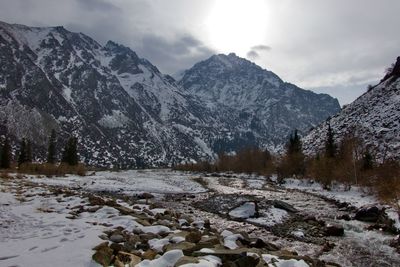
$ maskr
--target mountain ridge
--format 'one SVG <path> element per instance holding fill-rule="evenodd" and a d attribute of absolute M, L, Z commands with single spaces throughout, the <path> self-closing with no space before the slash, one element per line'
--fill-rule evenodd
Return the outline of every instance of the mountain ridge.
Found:
<path fill-rule="evenodd" d="M 0 58 L 4 63 L 0 70 L 0 120 L 4 121 L 10 132 L 18 140 L 25 137 L 36 141 L 44 149 L 39 153 L 42 159 L 50 129 L 57 129 L 61 141 L 72 134 L 78 136 L 82 158 L 88 164 L 102 166 L 128 167 L 169 165 L 181 162 L 215 158 L 216 153 L 223 151 L 234 151 L 244 146 L 255 145 L 262 147 L 273 147 L 279 144 L 264 132 L 255 130 L 260 119 L 250 112 L 241 115 L 232 107 L 226 105 L 221 109 L 211 109 L 208 102 L 182 88 L 171 76 L 163 74 L 149 61 L 140 57 L 128 47 L 109 41 L 103 46 L 85 34 L 70 32 L 63 27 L 31 27 L 1 22 L 0 27 Z M 282 132 L 290 129 L 289 125 Z"/>

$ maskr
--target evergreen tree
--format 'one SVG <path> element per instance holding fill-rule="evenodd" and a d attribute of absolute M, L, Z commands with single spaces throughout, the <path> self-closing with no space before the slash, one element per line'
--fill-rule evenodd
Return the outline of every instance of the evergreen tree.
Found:
<path fill-rule="evenodd" d="M 367 149 L 364 154 L 363 156 L 362 165 L 362 169 L 365 170 L 369 170 L 373 168 L 373 157 L 369 151 L 368 149 Z"/>
<path fill-rule="evenodd" d="M 337 147 L 334 141 L 334 134 L 332 129 L 331 128 L 330 124 L 328 124 L 328 129 L 327 138 L 325 144 L 325 156 L 329 158 L 335 158 L 337 150 Z"/>
<path fill-rule="evenodd" d="M 294 154 L 298 153 L 302 153 L 302 145 L 297 129 L 296 129 L 293 134 L 290 135 L 289 141 L 287 145 L 287 154 L 291 155 Z"/>
<path fill-rule="evenodd" d="M 66 145 L 65 145 L 62 157 L 62 162 L 65 163 L 66 163 L 72 166 L 77 165 L 79 161 L 79 157 L 77 151 L 77 138 L 75 137 L 70 137 L 68 140 Z"/>
<path fill-rule="evenodd" d="M 28 139 L 26 143 L 26 162 L 28 163 L 32 163 L 32 158 L 33 160 L 32 154 L 32 150 L 31 141 Z"/>
<path fill-rule="evenodd" d="M 54 164 L 55 164 L 56 160 L 56 133 L 54 129 L 51 132 L 51 134 L 49 140 L 48 150 L 47 159 L 47 163 Z"/>
<path fill-rule="evenodd" d="M 18 166 L 19 166 L 27 161 L 27 143 L 25 138 L 24 137 L 21 141 L 20 145 L 20 149 L 18 155 Z"/>
<path fill-rule="evenodd" d="M 8 136 L 6 136 L 4 143 L 2 147 L 1 154 L 0 168 L 4 168 L 5 169 L 10 168 L 11 164 L 11 147 L 10 142 Z"/>

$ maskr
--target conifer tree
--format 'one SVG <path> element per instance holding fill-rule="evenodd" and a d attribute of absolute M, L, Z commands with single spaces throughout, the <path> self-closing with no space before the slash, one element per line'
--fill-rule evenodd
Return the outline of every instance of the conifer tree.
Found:
<path fill-rule="evenodd" d="M 56 160 L 56 133 L 54 129 L 51 132 L 50 138 L 49 139 L 48 150 L 47 159 L 47 163 L 54 164 L 55 164 Z"/>
<path fill-rule="evenodd" d="M 67 142 L 67 143 L 64 148 L 62 159 L 62 163 L 66 163 L 72 166 L 77 165 L 79 161 L 79 158 L 77 152 L 77 138 L 75 137 L 70 137 Z"/>
<path fill-rule="evenodd" d="M 11 147 L 10 142 L 8 136 L 6 136 L 6 137 L 3 144 L 1 152 L 0 168 L 6 169 L 11 167 Z"/>
<path fill-rule="evenodd" d="M 329 123 L 328 125 L 328 129 L 327 138 L 325 144 L 325 156 L 328 158 L 335 158 L 337 150 L 337 147 L 334 141 L 334 133 Z"/>
<path fill-rule="evenodd" d="M 21 141 L 20 145 L 20 149 L 18 155 L 18 166 L 26 162 L 27 158 L 27 143 L 25 138 L 24 137 Z"/>
<path fill-rule="evenodd" d="M 373 157 L 369 151 L 368 149 L 367 149 L 364 154 L 363 156 L 362 165 L 362 169 L 365 170 L 369 170 L 373 168 Z"/>
<path fill-rule="evenodd" d="M 32 148 L 31 141 L 28 139 L 26 143 L 26 162 L 28 163 L 32 163 L 33 156 L 32 155 Z"/>

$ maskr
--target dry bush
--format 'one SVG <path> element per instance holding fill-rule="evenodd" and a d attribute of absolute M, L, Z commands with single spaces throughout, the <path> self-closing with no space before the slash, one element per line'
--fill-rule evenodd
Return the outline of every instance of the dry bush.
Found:
<path fill-rule="evenodd" d="M 387 203 L 392 203 L 397 204 L 400 199 L 400 166 L 399 162 L 393 161 L 387 161 L 375 168 L 374 173 L 374 178 L 372 183 L 374 190 L 379 198 L 383 201 Z"/>
<path fill-rule="evenodd" d="M 19 173 L 39 175 L 44 175 L 49 177 L 52 176 L 63 176 L 67 174 L 74 174 L 78 175 L 83 176 L 86 174 L 86 168 L 84 164 L 80 164 L 73 166 L 66 164 L 63 163 L 59 165 L 46 163 L 24 163 L 19 166 L 18 171 Z"/>
<path fill-rule="evenodd" d="M 190 171 L 218 172 L 230 171 L 238 173 L 256 173 L 266 175 L 272 174 L 275 170 L 275 166 L 274 159 L 267 151 L 263 151 L 255 148 L 250 148 L 248 149 L 244 149 L 240 151 L 235 155 L 220 154 L 218 159 L 216 163 L 211 163 L 204 161 L 197 163 L 192 163 L 180 165 L 174 167 L 175 170 Z"/>

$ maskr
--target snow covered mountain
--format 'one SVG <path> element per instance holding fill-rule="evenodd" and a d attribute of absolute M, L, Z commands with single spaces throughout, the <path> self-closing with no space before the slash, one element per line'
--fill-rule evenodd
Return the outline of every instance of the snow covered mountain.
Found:
<path fill-rule="evenodd" d="M 38 28 L 0 22 L 0 125 L 0 134 L 6 126 L 15 143 L 22 138 L 30 138 L 36 146 L 37 155 L 44 156 L 51 128 L 57 130 L 61 145 L 70 134 L 78 136 L 82 159 L 87 163 L 99 166 L 133 167 L 143 165 L 161 165 L 215 157 L 215 151 L 233 151 L 246 145 L 275 146 L 294 127 L 303 129 L 316 124 L 340 109 L 337 101 L 326 95 L 317 95 L 282 82 L 277 76 L 233 55 L 227 56 L 217 55 L 205 62 L 213 61 L 225 64 L 214 67 L 229 70 L 228 60 L 239 61 L 231 66 L 232 72 L 211 73 L 207 66 L 196 71 L 196 66 L 203 66 L 204 62 L 199 63 L 185 74 L 180 84 L 193 89 L 197 80 L 199 88 L 214 90 L 220 95 L 219 102 L 205 98 L 203 93 L 183 89 L 172 77 L 163 74 L 147 60 L 140 57 L 129 48 L 110 41 L 103 46 L 84 34 L 70 32 L 62 27 Z M 228 84 L 236 81 L 235 94 L 242 92 L 242 97 L 237 96 L 234 101 L 221 93 L 215 84 Z M 214 79 L 213 84 L 204 79 L 210 75 Z"/>
<path fill-rule="evenodd" d="M 55 128 L 63 140 L 69 133 L 79 136 L 80 150 L 85 161 L 91 164 L 104 165 L 134 166 L 142 163 L 161 164 L 188 158 L 212 157 L 213 153 L 202 139 L 206 135 L 201 133 L 214 120 L 203 105 L 188 95 L 181 92 L 170 77 L 161 74 L 157 68 L 128 48 L 109 41 L 106 45 L 102 46 L 89 37 L 81 33 L 72 33 L 61 27 L 38 28 L 0 23 L 0 57 L 1 61 L 0 82 L 0 121 L 6 121 L 9 132 L 18 139 L 26 137 L 45 147 L 50 129 Z"/>
<path fill-rule="evenodd" d="M 326 94 L 317 94 L 313 92 L 301 89 L 294 85 L 283 81 L 274 73 L 266 70 L 247 60 L 239 57 L 232 53 L 228 55 L 220 54 L 198 63 L 184 73 L 183 77 L 179 82 L 187 91 L 205 101 L 211 110 L 223 113 L 224 120 L 229 120 L 236 125 L 236 129 L 247 129 L 262 146 L 276 147 L 285 142 L 288 135 L 294 128 L 305 131 L 317 125 L 331 115 L 336 114 L 340 109 L 338 101 Z"/>
<path fill-rule="evenodd" d="M 346 134 L 353 132 L 356 136 L 361 138 L 365 146 L 369 148 L 375 155 L 378 160 L 393 158 L 400 159 L 400 57 L 398 57 L 396 62 L 391 69 L 378 85 L 371 88 L 352 103 L 344 107 L 342 111 L 311 131 L 303 140 L 304 142 L 303 147 L 308 154 L 316 153 L 316 151 L 323 149 L 329 123 L 333 130 L 338 143 Z"/>

